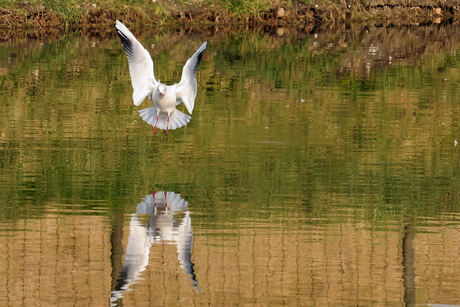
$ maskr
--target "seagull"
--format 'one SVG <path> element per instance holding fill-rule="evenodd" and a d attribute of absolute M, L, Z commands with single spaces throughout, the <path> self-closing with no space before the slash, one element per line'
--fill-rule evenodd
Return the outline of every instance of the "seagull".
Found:
<path fill-rule="evenodd" d="M 158 128 L 164 130 L 167 135 L 171 130 L 185 126 L 190 121 L 191 117 L 176 109 L 176 106 L 183 102 L 189 114 L 192 114 L 197 93 L 197 88 L 196 71 L 201 61 L 207 46 L 206 40 L 187 61 L 183 68 L 182 75 L 180 82 L 172 85 L 166 85 L 155 79 L 153 62 L 149 53 L 141 44 L 124 24 L 116 19 L 116 28 L 126 54 L 128 59 L 129 68 L 133 90 L 133 97 L 134 105 L 139 106 L 147 96 L 152 101 L 153 107 L 140 110 L 139 113 L 143 120 L 154 127 L 154 133 L 156 133 Z"/>

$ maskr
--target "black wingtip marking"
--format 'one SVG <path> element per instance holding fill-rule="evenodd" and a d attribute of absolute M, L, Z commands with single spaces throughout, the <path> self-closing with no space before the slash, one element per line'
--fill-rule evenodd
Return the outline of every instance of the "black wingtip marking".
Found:
<path fill-rule="evenodd" d="M 132 45 L 133 45 L 130 39 L 124 34 L 119 30 L 117 29 L 118 36 L 119 36 L 121 41 L 123 45 L 123 47 L 127 55 L 130 56 L 133 54 Z"/>
<path fill-rule="evenodd" d="M 194 69 L 195 73 L 202 59 L 204 53 L 206 49 L 204 49 L 199 53 L 197 54 L 197 58 L 196 63 Z"/>
<path fill-rule="evenodd" d="M 125 264 L 125 266 L 123 266 L 122 271 L 120 274 L 119 278 L 117 279 L 117 283 L 114 289 L 117 291 L 123 290 L 124 286 L 126 286 L 126 284 L 128 284 L 127 276 L 128 278 L 128 268 Z"/>

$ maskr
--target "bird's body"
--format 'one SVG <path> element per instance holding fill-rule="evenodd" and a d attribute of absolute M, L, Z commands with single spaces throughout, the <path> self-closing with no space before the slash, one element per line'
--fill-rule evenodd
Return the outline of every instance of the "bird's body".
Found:
<path fill-rule="evenodd" d="M 153 102 L 154 107 L 142 110 L 140 112 L 141 117 L 148 123 L 154 126 L 154 131 L 155 133 L 158 125 L 160 129 L 165 129 L 167 134 L 169 129 L 167 128 L 174 129 L 180 127 L 188 123 L 190 117 L 176 109 L 177 102 L 178 98 L 173 88 L 177 85 L 169 86 L 158 82 L 153 92 L 149 95 L 149 99 Z M 171 128 L 169 124 L 173 118 Z"/>
<path fill-rule="evenodd" d="M 116 27 L 124 49 L 127 56 L 133 89 L 133 100 L 135 105 L 139 106 L 147 96 L 152 101 L 153 107 L 145 109 L 139 111 L 141 117 L 148 123 L 154 126 L 154 133 L 157 128 L 166 130 L 166 135 L 171 130 L 184 126 L 189 122 L 191 117 L 176 109 L 177 104 L 183 103 L 188 111 L 192 113 L 197 92 L 197 88 L 196 71 L 200 63 L 205 50 L 207 46 L 207 42 L 203 43 L 186 63 L 183 68 L 182 75 L 180 82 L 172 85 L 166 85 L 155 79 L 153 68 L 153 62 L 148 51 L 140 44 L 134 36 L 122 23 L 117 20 Z"/>
<path fill-rule="evenodd" d="M 175 93 L 172 89 L 173 89 L 173 86 L 170 86 L 159 83 L 159 87 L 163 86 L 165 88 L 165 92 L 162 96 L 159 91 L 157 87 L 157 89 L 153 91 L 151 96 L 149 97 L 153 104 L 158 106 L 159 110 L 159 112 L 164 112 L 162 113 L 170 114 L 176 110 L 175 106 L 176 106 L 177 97 Z"/>

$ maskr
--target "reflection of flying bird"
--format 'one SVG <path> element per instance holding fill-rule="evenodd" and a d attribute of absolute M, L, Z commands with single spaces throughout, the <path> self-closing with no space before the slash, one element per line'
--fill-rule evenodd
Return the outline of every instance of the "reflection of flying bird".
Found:
<path fill-rule="evenodd" d="M 132 214 L 129 226 L 130 232 L 128 240 L 123 268 L 114 290 L 111 296 L 111 302 L 115 303 L 131 285 L 135 283 L 148 264 L 150 248 L 152 244 L 165 242 L 177 245 L 178 259 L 183 270 L 190 278 L 194 287 L 198 291 L 198 282 L 194 273 L 194 265 L 191 258 L 192 256 L 191 252 L 193 244 L 193 232 L 191 224 L 191 220 L 187 202 L 180 197 L 180 195 L 172 192 L 153 192 L 147 196 L 137 206 L 136 213 Z M 139 219 L 139 214 L 146 214 L 150 216 L 146 226 Z M 186 212 L 180 223 L 174 218 L 174 214 L 178 212 Z"/>
<path fill-rule="evenodd" d="M 139 111 L 141 118 L 154 127 L 154 133 L 156 133 L 157 127 L 166 131 L 166 135 L 170 129 L 172 130 L 184 126 L 189 122 L 191 117 L 176 109 L 176 105 L 183 102 L 189 113 L 192 113 L 197 92 L 197 88 L 196 71 L 200 63 L 208 42 L 203 43 L 186 63 L 183 68 L 182 75 L 180 82 L 170 86 L 166 85 L 155 79 L 153 62 L 148 51 L 143 47 L 126 26 L 117 20 L 116 27 L 119 36 L 128 59 L 130 73 L 133 89 L 133 95 L 134 105 L 139 106 L 147 96 L 153 103 L 153 107 L 145 109 Z"/>
<path fill-rule="evenodd" d="M 152 194 L 147 196 L 137 207 L 137 212 L 150 215 L 149 226 L 154 232 L 152 233 L 155 243 L 159 241 L 169 241 L 177 244 L 178 259 L 184 272 L 190 276 L 194 287 L 198 290 L 196 277 L 194 273 L 194 265 L 191 260 L 191 252 L 193 245 L 193 232 L 191 222 L 190 214 L 187 208 L 188 204 L 177 194 L 170 192 L 152 192 Z M 179 225 L 172 215 L 178 211 L 185 211 L 185 215 Z M 166 214 L 162 214 L 158 212 L 166 212 Z"/>

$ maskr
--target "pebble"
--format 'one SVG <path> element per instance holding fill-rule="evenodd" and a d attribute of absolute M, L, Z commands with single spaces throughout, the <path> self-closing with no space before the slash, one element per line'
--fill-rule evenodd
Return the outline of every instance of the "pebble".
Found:
<path fill-rule="evenodd" d="M 286 10 L 282 7 L 280 7 L 277 12 L 277 17 L 280 17 L 281 18 L 286 16 Z"/>

